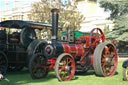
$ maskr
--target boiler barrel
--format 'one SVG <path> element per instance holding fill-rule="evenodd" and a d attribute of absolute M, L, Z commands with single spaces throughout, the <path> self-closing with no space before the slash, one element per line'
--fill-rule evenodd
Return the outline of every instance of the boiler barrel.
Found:
<path fill-rule="evenodd" d="M 63 48 L 64 46 L 64 51 L 65 53 L 69 53 L 73 55 L 75 57 L 79 56 L 83 56 L 85 51 L 83 47 L 83 45 L 79 44 L 72 44 L 62 43 Z"/>
<path fill-rule="evenodd" d="M 44 50 L 44 55 L 48 57 L 46 58 L 50 58 L 48 59 L 59 56 L 60 54 L 64 53 L 64 49 L 62 45 L 63 44 L 57 43 L 54 43 L 47 45 Z"/>
<path fill-rule="evenodd" d="M 49 58 L 57 57 L 61 54 L 64 53 L 68 53 L 72 55 L 74 57 L 79 57 L 83 56 L 85 51 L 83 47 L 83 45 L 79 44 L 75 44 L 61 43 L 51 43 L 53 44 L 49 45 L 46 46 L 44 51 L 46 52 L 44 52 L 45 56 L 47 56 Z"/>

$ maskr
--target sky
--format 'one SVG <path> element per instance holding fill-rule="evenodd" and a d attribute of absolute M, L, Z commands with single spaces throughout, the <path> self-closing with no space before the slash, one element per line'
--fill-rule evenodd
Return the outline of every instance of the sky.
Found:
<path fill-rule="evenodd" d="M 6 10 L 6 1 L 8 1 L 8 9 L 10 9 L 14 7 L 14 2 L 15 0 L 4 0 L 0 0 L 0 11 L 5 10 Z M 24 3 L 26 3 L 30 5 L 34 2 L 37 1 L 41 1 L 39 0 L 17 0 L 15 1 L 18 1 L 17 4 L 18 7 L 23 6 Z M 70 1 L 74 1 L 72 0 L 60 0 L 63 4 L 66 4 Z M 51 1 L 52 0 L 50 0 L 50 1 Z"/>
<path fill-rule="evenodd" d="M 0 10 L 2 10 L 6 9 L 6 5 L 5 7 L 6 1 L 8 1 L 8 8 L 10 9 L 14 7 L 14 0 L 0 0 Z M 17 6 L 21 6 L 25 3 L 30 4 L 35 1 L 40 1 L 38 0 L 16 0 L 18 1 L 17 4 L 18 2 Z"/>

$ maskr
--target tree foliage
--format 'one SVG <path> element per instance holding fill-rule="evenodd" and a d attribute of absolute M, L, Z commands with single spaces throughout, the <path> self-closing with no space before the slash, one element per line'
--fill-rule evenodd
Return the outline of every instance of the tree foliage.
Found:
<path fill-rule="evenodd" d="M 104 28 L 104 34 L 107 34 L 110 30 L 109 31 L 109 26 L 105 25 Z"/>
<path fill-rule="evenodd" d="M 80 23 L 82 23 L 84 19 L 85 19 L 83 15 L 82 16 L 78 10 L 77 12 L 77 7 L 75 2 L 71 4 L 65 5 L 67 6 L 62 5 L 59 1 L 55 0 L 52 0 L 52 2 L 47 0 L 42 0 L 39 2 L 37 2 L 32 5 L 31 15 L 30 18 L 29 16 L 30 20 L 38 22 L 46 23 L 51 24 L 52 22 L 51 13 L 51 9 L 54 8 L 58 8 L 60 10 L 59 15 L 59 26 L 63 27 L 63 29 L 67 29 L 65 28 L 69 27 L 76 30 L 80 29 Z"/>
<path fill-rule="evenodd" d="M 128 23 L 127 25 L 128 21 L 128 0 L 100 0 L 100 6 L 106 9 L 105 10 L 105 11 L 109 11 L 110 12 L 110 16 L 109 19 L 113 20 L 115 25 L 113 30 L 111 31 L 113 32 L 109 32 L 106 36 L 110 39 L 114 39 L 120 41 L 128 41 Z"/>

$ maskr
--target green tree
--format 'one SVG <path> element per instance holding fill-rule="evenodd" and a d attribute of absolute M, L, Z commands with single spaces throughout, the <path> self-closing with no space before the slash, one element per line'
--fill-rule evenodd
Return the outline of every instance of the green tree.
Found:
<path fill-rule="evenodd" d="M 108 39 L 114 39 L 120 41 L 128 41 L 128 23 L 127 25 L 128 21 L 128 0 L 100 0 L 100 6 L 106 9 L 105 10 L 105 11 L 109 11 L 110 12 L 110 16 L 109 19 L 113 20 L 115 25 L 113 30 L 111 31 L 113 32 L 110 32 L 106 35 Z"/>
<path fill-rule="evenodd" d="M 109 31 L 109 27 L 110 26 L 106 25 L 104 27 L 104 33 L 107 34 L 110 30 Z"/>
<path fill-rule="evenodd" d="M 84 20 L 85 19 L 83 15 L 82 16 L 78 10 L 77 12 L 77 7 L 75 2 L 73 3 L 71 3 L 67 5 L 66 6 L 61 4 L 59 1 L 60 0 L 52 0 L 52 2 L 51 2 L 47 0 L 42 0 L 39 2 L 37 2 L 32 5 L 31 15 L 30 18 L 29 16 L 30 20 L 38 22 L 46 23 L 50 24 L 52 23 L 51 19 L 52 21 L 51 14 L 51 9 L 54 8 L 58 8 L 60 10 L 59 15 L 59 26 L 63 27 L 64 30 L 68 27 L 72 28 L 70 29 L 78 30 L 80 29 L 80 25 Z"/>

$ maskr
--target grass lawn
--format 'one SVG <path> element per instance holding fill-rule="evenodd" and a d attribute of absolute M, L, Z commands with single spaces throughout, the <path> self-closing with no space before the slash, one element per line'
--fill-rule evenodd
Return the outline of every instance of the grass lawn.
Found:
<path fill-rule="evenodd" d="M 18 72 L 13 72 L 7 73 L 6 77 L 10 80 L 9 84 L 7 81 L 0 81 L 0 85 L 128 85 L 128 82 L 127 81 L 123 81 L 122 78 L 122 65 L 123 61 L 119 61 L 118 66 L 117 72 L 114 76 L 110 77 L 99 77 L 95 76 L 95 73 L 93 72 L 87 72 L 86 74 L 76 75 L 75 76 L 73 79 L 73 80 L 65 82 L 59 82 L 54 72 L 50 72 L 48 76 L 45 79 L 33 80 L 31 78 L 28 71 L 26 70 L 25 70 Z"/>

